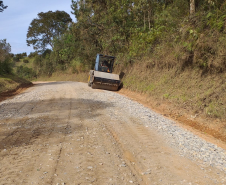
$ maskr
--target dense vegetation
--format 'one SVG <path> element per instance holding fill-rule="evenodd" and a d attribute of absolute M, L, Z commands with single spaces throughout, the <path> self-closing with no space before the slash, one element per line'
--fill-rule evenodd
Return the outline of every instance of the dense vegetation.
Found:
<path fill-rule="evenodd" d="M 33 48 L 37 50 L 43 50 L 45 49 L 47 45 L 49 45 L 53 48 L 53 39 L 59 39 L 62 34 L 64 33 L 67 28 L 68 23 L 72 21 L 69 14 L 63 11 L 57 11 L 55 12 L 49 11 L 45 13 L 42 12 L 38 14 L 38 18 L 33 19 L 28 29 L 27 38 L 27 42 L 28 46 L 33 44 Z"/>
<path fill-rule="evenodd" d="M 31 86 L 31 82 L 28 81 L 24 79 L 22 79 L 13 74 L 13 67 L 16 61 L 17 62 L 19 61 L 15 60 L 15 61 L 12 59 L 17 58 L 21 58 L 26 54 L 24 53 L 15 55 L 11 53 L 11 47 L 9 43 L 7 43 L 6 39 L 2 39 L 4 40 L 0 40 L 0 100 L 2 100 L 1 93 L 18 90 L 16 89 L 20 88 L 18 87 Z"/>
<path fill-rule="evenodd" d="M 221 72 L 225 71 L 225 64 L 224 60 L 225 54 L 225 30 L 226 2 L 218 0 L 207 1 L 205 0 L 195 1 L 195 7 L 196 13 L 190 15 L 190 0 L 175 0 L 155 1 L 151 0 L 127 1 L 121 0 L 117 1 L 107 0 L 100 1 L 84 0 L 76 1 L 72 0 L 72 13 L 75 15 L 77 22 L 73 23 L 69 23 L 65 25 L 67 29 L 56 36 L 51 38 L 48 42 L 44 41 L 38 43 L 42 48 L 42 55 L 36 56 L 35 63 L 35 67 L 38 71 L 38 74 L 45 73 L 50 75 L 57 70 L 63 70 L 71 68 L 73 72 L 83 71 L 92 68 L 96 53 L 102 53 L 117 56 L 119 62 L 123 67 L 146 58 L 149 62 L 147 67 L 170 68 L 176 67 L 180 70 L 184 70 L 187 67 L 194 67 L 199 68 L 204 71 Z M 42 56 L 48 43 L 52 45 L 52 50 Z M 41 30 L 31 25 L 28 31 L 28 36 L 32 30 Z M 37 47 L 36 42 L 33 46 Z"/>
<path fill-rule="evenodd" d="M 226 3 L 222 0 L 202 0 L 198 1 L 190 0 L 170 0 L 160 1 L 150 0 L 128 1 L 120 0 L 116 1 L 108 0 L 99 1 L 85 0 L 72 1 L 72 12 L 75 16 L 77 21 L 73 24 L 70 17 L 67 13 L 62 11 L 39 13 L 37 18 L 32 21 L 28 30 L 27 37 L 27 41 L 28 45 L 32 45 L 38 52 L 30 54 L 34 56 L 34 69 L 38 75 L 50 75 L 55 71 L 71 68 L 73 72 L 85 71 L 93 67 L 94 58 L 97 53 L 102 53 L 117 56 L 118 60 L 122 68 L 127 65 L 133 63 L 143 60 L 148 61 L 147 68 L 172 68 L 176 67 L 180 70 L 184 70 L 187 67 L 192 67 L 199 68 L 204 71 L 221 72 L 225 71 L 225 31 Z M 191 5 L 188 3 L 195 3 L 196 14 L 189 14 Z M 23 57 L 16 55 L 13 60 L 18 62 Z M 52 48 L 51 50 L 47 49 L 48 43 Z M 6 65 L 6 61 L 5 63 L 0 65 Z"/>
<path fill-rule="evenodd" d="M 116 56 L 117 60 L 115 68 L 115 72 L 125 72 L 123 82 L 125 87 L 133 90 L 147 93 L 153 96 L 158 95 L 165 99 L 177 101 L 181 104 L 189 105 L 195 112 L 200 110 L 204 111 L 207 115 L 226 118 L 225 109 L 226 99 L 222 98 L 226 94 L 220 95 L 225 89 L 226 49 L 226 4 L 224 0 L 166 0 L 162 1 L 154 0 L 137 0 L 133 1 L 127 0 L 103 0 L 99 1 L 87 0 L 72 0 L 71 8 L 72 12 L 75 16 L 77 22 L 72 22 L 68 15 L 63 13 L 67 17 L 63 21 L 53 16 L 49 21 L 45 15 L 55 12 L 39 13 L 39 19 L 34 19 L 31 24 L 28 31 L 27 38 L 28 44 L 33 45 L 37 51 L 22 59 L 25 65 L 22 67 L 17 67 L 16 71 L 19 75 L 30 79 L 42 76 L 46 76 L 50 77 L 54 72 L 60 71 L 76 73 L 86 72 L 93 67 L 96 54 L 99 53 Z M 53 31 L 50 27 L 55 25 L 60 26 L 60 32 Z M 198 91 L 193 89 L 193 84 L 197 84 Z M 14 61 L 18 61 L 18 57 L 14 56 Z M 45 25 L 45 27 L 39 27 L 36 25 Z M 43 35 L 47 30 L 49 35 Z M 212 79 L 219 79 L 217 83 Z M 186 79 L 189 79 L 185 85 Z M 42 23 L 37 21 L 45 21 Z"/>
<path fill-rule="evenodd" d="M 11 58 L 10 54 L 11 48 L 10 44 L 6 42 L 6 39 L 2 39 L 4 40 L 0 40 L 0 75 L 5 74 L 10 74 L 12 72 L 11 63 L 10 64 Z"/>

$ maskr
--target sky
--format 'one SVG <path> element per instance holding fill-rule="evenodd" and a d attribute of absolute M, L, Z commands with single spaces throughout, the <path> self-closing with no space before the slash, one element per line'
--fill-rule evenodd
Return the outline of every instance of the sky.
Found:
<path fill-rule="evenodd" d="M 0 40 L 5 39 L 7 43 L 11 44 L 11 53 L 15 53 L 14 54 L 26 52 L 28 54 L 33 51 L 34 53 L 33 46 L 27 46 L 26 41 L 26 35 L 30 24 L 33 19 L 37 18 L 37 14 L 41 12 L 55 11 L 58 10 L 67 12 L 71 17 L 74 22 L 76 17 L 71 13 L 71 0 L 15 0 L 3 0 L 3 4 L 9 7 L 1 13 L 0 11 Z"/>

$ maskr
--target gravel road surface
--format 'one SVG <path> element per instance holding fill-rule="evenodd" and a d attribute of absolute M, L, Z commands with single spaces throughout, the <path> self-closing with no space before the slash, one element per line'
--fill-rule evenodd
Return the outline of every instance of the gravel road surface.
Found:
<path fill-rule="evenodd" d="M 122 185 L 133 184 L 148 185 L 157 184 L 161 185 L 182 184 L 188 185 L 199 184 L 226 184 L 226 151 L 214 145 L 203 140 L 169 120 L 138 103 L 118 94 L 113 92 L 88 88 L 87 84 L 75 82 L 40 82 L 13 98 L 0 102 L 0 185 L 11 185 L 27 184 L 74 185 Z"/>

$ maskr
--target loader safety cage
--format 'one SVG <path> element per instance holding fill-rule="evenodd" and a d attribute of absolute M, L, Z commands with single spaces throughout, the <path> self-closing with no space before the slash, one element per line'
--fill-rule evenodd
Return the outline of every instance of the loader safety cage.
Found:
<path fill-rule="evenodd" d="M 107 72 L 112 73 L 113 69 L 114 61 L 116 57 L 112 56 L 105 55 L 99 54 L 97 54 L 95 65 L 95 66 L 94 70 L 97 71 Z"/>

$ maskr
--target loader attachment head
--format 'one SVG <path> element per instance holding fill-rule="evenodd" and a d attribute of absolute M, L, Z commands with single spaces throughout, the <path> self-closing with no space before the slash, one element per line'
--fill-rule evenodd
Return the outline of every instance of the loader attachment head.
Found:
<path fill-rule="evenodd" d="M 117 91 L 118 90 L 118 86 L 116 86 L 101 84 L 93 83 L 92 86 L 93 89 L 100 89 L 113 91 Z"/>
<path fill-rule="evenodd" d="M 120 84 L 120 82 L 119 75 L 110 73 L 102 72 L 98 71 L 94 71 L 93 79 L 93 83 L 92 88 L 100 89 L 111 90 L 115 91 L 119 89 L 118 88 Z"/>

